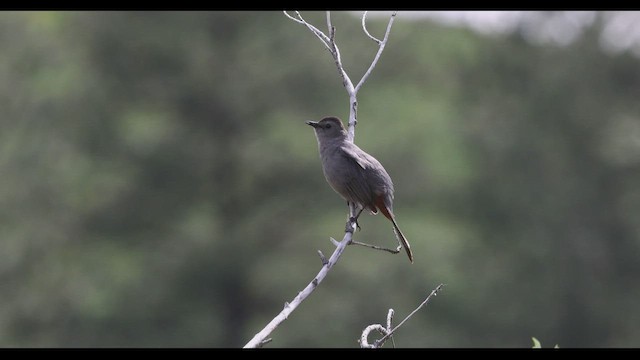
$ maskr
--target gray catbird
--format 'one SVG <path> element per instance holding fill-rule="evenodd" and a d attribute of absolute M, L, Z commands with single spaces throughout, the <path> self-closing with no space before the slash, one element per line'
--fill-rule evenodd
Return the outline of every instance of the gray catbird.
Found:
<path fill-rule="evenodd" d="M 392 208 L 394 187 L 390 177 L 380 162 L 347 139 L 347 132 L 340 119 L 333 117 L 326 117 L 318 122 L 310 121 L 305 122 L 315 129 L 324 175 L 331 187 L 346 200 L 357 205 L 360 209 L 354 220 L 356 221 L 363 209 L 368 208 L 372 214 L 377 214 L 378 210 L 388 219 L 392 222 L 396 236 L 405 249 L 410 261 L 413 263 L 413 255 L 408 242 L 395 221 Z"/>

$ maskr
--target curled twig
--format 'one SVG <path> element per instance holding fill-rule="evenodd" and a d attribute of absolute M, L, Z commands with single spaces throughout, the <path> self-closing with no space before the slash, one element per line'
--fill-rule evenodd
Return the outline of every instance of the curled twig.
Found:
<path fill-rule="evenodd" d="M 364 11 L 362 17 L 362 26 L 363 30 L 368 37 L 375 42 L 376 42 L 377 45 L 380 45 L 381 42 L 382 41 L 373 36 L 369 33 L 366 27 L 366 18 L 368 11 Z"/>
<path fill-rule="evenodd" d="M 384 345 L 385 342 L 410 318 L 423 307 L 427 305 L 431 298 L 436 296 L 445 284 L 440 284 L 434 289 L 433 289 L 423 302 L 395 327 L 391 328 L 391 324 L 393 316 L 393 309 L 390 309 L 387 318 L 387 326 L 386 328 L 379 324 L 370 325 L 366 327 L 361 336 L 360 343 L 362 348 L 378 348 Z M 372 330 L 378 330 L 384 337 L 374 341 L 372 345 L 368 343 L 368 336 Z"/>
<path fill-rule="evenodd" d="M 363 331 L 361 337 L 359 341 L 361 349 L 362 348 L 374 348 L 378 347 L 374 344 L 369 344 L 368 341 L 368 337 L 371 332 L 375 330 L 379 332 L 380 334 L 385 335 L 388 333 L 387 328 L 386 328 L 380 324 L 374 324 L 367 326 Z"/>

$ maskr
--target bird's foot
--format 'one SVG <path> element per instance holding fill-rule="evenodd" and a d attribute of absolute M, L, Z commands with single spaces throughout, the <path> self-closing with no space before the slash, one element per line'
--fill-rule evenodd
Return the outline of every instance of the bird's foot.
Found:
<path fill-rule="evenodd" d="M 356 227 L 356 228 L 359 232 L 361 229 L 361 228 L 356 217 L 350 217 L 346 224 L 345 229 L 346 232 L 350 232 L 353 233 L 353 228 L 352 224 L 355 223 Z"/>

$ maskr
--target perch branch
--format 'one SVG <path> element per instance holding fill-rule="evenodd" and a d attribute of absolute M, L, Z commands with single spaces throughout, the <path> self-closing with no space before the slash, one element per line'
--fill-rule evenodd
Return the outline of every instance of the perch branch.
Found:
<path fill-rule="evenodd" d="M 331 256 L 323 265 L 319 272 L 311 282 L 290 302 L 286 303 L 282 311 L 247 343 L 243 348 L 255 348 L 261 346 L 265 343 L 265 340 L 269 335 L 273 331 L 308 297 L 324 279 L 332 267 L 338 260 L 346 248 L 352 240 L 353 232 L 345 232 L 343 239 L 338 245 Z M 355 232 L 355 221 L 352 224 Z"/>
<path fill-rule="evenodd" d="M 339 259 L 346 248 L 352 241 L 352 237 L 357 225 L 355 221 L 349 221 L 342 241 L 338 243 L 334 238 L 329 239 L 337 246 L 328 261 L 322 252 L 318 252 L 322 262 L 322 267 L 316 276 L 291 302 L 287 302 L 281 312 L 274 318 L 243 347 L 246 348 L 257 348 L 272 340 L 267 338 L 317 287 L 321 283 L 333 266 Z M 296 18 L 292 16 L 285 10 L 284 15 L 297 23 L 305 25 L 323 44 L 329 51 L 334 59 L 337 68 L 350 99 L 349 136 L 350 142 L 355 138 L 355 131 L 357 103 L 356 98 L 357 90 L 344 69 L 338 47 L 335 41 L 336 30 L 331 21 L 330 12 L 327 12 L 326 19 L 329 36 L 307 22 L 298 11 L 295 11 Z M 384 47 L 384 43 L 379 49 L 373 62 L 359 83 L 358 89 L 360 88 L 375 66 Z M 350 219 L 354 218 L 355 210 L 355 204 L 349 204 Z M 395 12 L 387 28 L 383 44 L 387 39 Z"/>

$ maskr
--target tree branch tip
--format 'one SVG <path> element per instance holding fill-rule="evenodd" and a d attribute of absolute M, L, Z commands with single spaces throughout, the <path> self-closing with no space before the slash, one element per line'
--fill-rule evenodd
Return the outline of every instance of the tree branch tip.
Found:
<path fill-rule="evenodd" d="M 371 35 L 368 31 L 366 27 L 366 18 L 368 11 L 364 11 L 362 17 L 362 26 L 363 30 L 368 37 L 372 40 L 379 46 L 381 43 L 381 41 L 375 37 Z"/>
<path fill-rule="evenodd" d="M 329 239 L 332 243 L 333 245 L 337 247 L 338 245 L 339 247 L 339 242 L 335 239 L 332 237 L 329 238 Z"/>
<path fill-rule="evenodd" d="M 287 10 L 283 10 L 283 12 L 285 15 L 286 16 L 292 20 L 299 23 L 304 24 L 304 19 L 303 21 L 298 11 L 295 11 L 296 15 L 300 18 L 298 19 L 297 19 L 290 15 L 289 14 Z"/>
<path fill-rule="evenodd" d="M 325 266 L 329 263 L 328 262 L 325 256 L 322 252 L 321 250 L 317 250 L 321 260 L 323 266 Z"/>
<path fill-rule="evenodd" d="M 268 338 L 263 340 L 262 340 L 258 346 L 259 347 L 265 346 L 264 345 L 269 343 L 272 342 L 273 339 L 272 338 Z"/>

